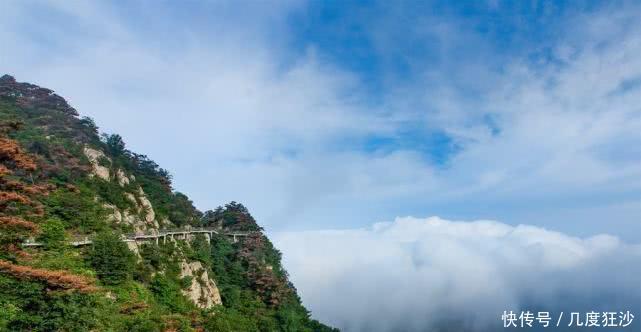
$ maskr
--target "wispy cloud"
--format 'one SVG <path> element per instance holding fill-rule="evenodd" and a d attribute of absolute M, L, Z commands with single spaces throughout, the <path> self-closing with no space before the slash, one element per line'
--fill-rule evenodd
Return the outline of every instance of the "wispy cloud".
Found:
<path fill-rule="evenodd" d="M 95 118 L 104 131 L 121 133 L 132 149 L 148 154 L 174 173 L 178 189 L 187 192 L 203 210 L 233 199 L 247 203 L 260 222 L 272 229 L 350 227 L 400 215 L 433 213 L 474 219 L 483 216 L 537 224 L 580 235 L 609 231 L 628 238 L 639 238 L 641 155 L 641 112 L 637 106 L 641 91 L 632 81 L 641 76 L 639 10 L 615 6 L 557 18 L 554 22 L 556 37 L 543 43 L 519 41 L 532 28 L 519 21 L 511 28 L 523 30 L 507 53 L 497 35 L 498 26 L 483 24 L 473 17 L 459 17 L 452 8 L 441 15 L 425 5 L 405 8 L 380 6 L 358 11 L 358 37 L 367 35 L 378 60 L 367 76 L 338 58 L 323 44 L 293 37 L 292 17 L 311 15 L 304 4 L 296 2 L 238 7 L 225 3 L 183 5 L 132 3 L 120 8 L 110 3 L 51 2 L 6 2 L 1 5 L 0 40 L 5 51 L 0 54 L 0 70 L 56 90 L 84 114 Z M 334 21 L 337 31 L 348 31 L 352 22 Z M 500 23 L 502 4 L 490 12 Z M 537 27 L 554 20 L 554 14 L 545 15 Z M 604 224 L 607 215 L 619 216 Z"/>

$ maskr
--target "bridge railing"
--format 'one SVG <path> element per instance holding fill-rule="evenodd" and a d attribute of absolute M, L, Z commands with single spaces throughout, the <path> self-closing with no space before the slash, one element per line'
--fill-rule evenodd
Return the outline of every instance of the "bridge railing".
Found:
<path fill-rule="evenodd" d="M 203 233 L 216 234 L 220 234 L 233 237 L 235 242 L 237 237 L 244 237 L 250 235 L 255 232 L 242 232 L 240 231 L 224 232 L 217 228 L 209 227 L 193 227 L 189 228 L 162 229 L 149 232 L 130 233 L 124 235 L 124 241 L 136 241 L 144 239 L 156 239 L 169 236 L 178 235 L 183 235 Z M 76 246 L 91 244 L 92 241 L 90 236 L 77 236 L 70 239 L 69 244 Z M 30 238 L 23 242 L 23 246 L 30 247 L 35 247 L 41 246 L 45 245 Z"/>
<path fill-rule="evenodd" d="M 125 237 L 129 239 L 142 238 L 153 238 L 165 236 L 170 235 L 182 234 L 203 233 L 230 235 L 241 236 L 247 236 L 253 232 L 234 231 L 230 232 L 221 231 L 221 229 L 212 227 L 192 227 L 190 228 L 182 228 L 164 229 L 156 230 L 149 232 L 145 232 L 131 233 L 125 234 Z"/>

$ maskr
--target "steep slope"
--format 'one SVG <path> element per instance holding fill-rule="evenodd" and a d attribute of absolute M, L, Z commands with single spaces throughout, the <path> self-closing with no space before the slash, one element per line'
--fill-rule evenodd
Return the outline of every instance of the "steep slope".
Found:
<path fill-rule="evenodd" d="M 77 111 L 53 91 L 30 84 L 17 82 L 6 74 L 0 80 L 0 330 L 21 331 L 328 331 L 334 330 L 310 318 L 281 264 L 281 257 L 244 205 L 235 202 L 204 212 L 197 210 L 187 196 L 173 190 L 170 174 L 146 156 L 129 151 L 119 135 L 99 135 L 98 128 L 91 118 L 79 118 Z"/>

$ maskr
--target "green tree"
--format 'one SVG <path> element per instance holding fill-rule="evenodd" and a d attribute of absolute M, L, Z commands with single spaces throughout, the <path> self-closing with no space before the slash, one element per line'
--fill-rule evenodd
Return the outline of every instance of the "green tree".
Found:
<path fill-rule="evenodd" d="M 52 218 L 47 220 L 42 226 L 41 229 L 42 231 L 39 237 L 39 240 L 44 243 L 47 249 L 60 249 L 64 247 L 66 238 L 65 235 L 65 227 L 62 221 L 56 218 Z"/>
<path fill-rule="evenodd" d="M 130 278 L 135 266 L 135 256 L 128 248 L 126 244 L 116 234 L 108 232 L 104 232 L 97 235 L 93 240 L 93 247 L 90 252 L 89 257 L 91 264 L 96 271 L 99 278 L 106 284 L 118 284 Z"/>
<path fill-rule="evenodd" d="M 95 295 L 84 294 L 77 292 L 67 292 L 51 291 L 43 283 L 16 279 L 0 274 L 0 331 L 82 331 L 95 330 L 97 325 L 96 316 L 98 305 Z"/>
<path fill-rule="evenodd" d="M 67 188 L 61 188 L 56 190 L 43 200 L 44 202 L 47 214 L 63 222 L 67 228 L 78 229 L 83 232 L 88 233 L 101 230 L 105 228 L 106 210 L 99 203 L 95 201 L 96 192 L 86 185 L 83 184 L 71 189 Z M 96 183 L 100 181 L 95 180 Z"/>
<path fill-rule="evenodd" d="M 305 326 L 309 319 L 309 314 L 302 306 L 298 305 L 289 305 L 284 305 L 280 307 L 277 313 L 277 317 L 281 327 L 283 331 L 291 332 L 308 331 L 312 331 Z"/>
<path fill-rule="evenodd" d="M 172 222 L 178 226 L 191 225 L 197 224 L 200 220 L 201 216 L 201 212 L 197 210 L 194 206 L 192 201 L 185 195 L 179 192 L 175 192 L 169 204 L 169 218 Z"/>
<path fill-rule="evenodd" d="M 18 314 L 21 310 L 15 304 L 9 303 L 4 303 L 0 300 L 0 331 L 8 330 L 8 325 Z"/>
<path fill-rule="evenodd" d="M 89 129 L 92 134 L 97 135 L 98 133 L 98 127 L 95 122 L 93 118 L 86 116 L 84 116 L 80 119 L 79 124 Z"/>
<path fill-rule="evenodd" d="M 158 274 L 151 281 L 150 288 L 158 302 L 173 312 L 185 313 L 194 307 L 182 294 L 181 289 L 181 280 Z"/>
<path fill-rule="evenodd" d="M 211 316 L 205 324 L 205 330 L 213 332 L 224 331 L 231 332 L 258 331 L 258 327 L 254 321 L 245 315 L 235 310 L 221 307 L 215 309 L 215 314 Z"/>
<path fill-rule="evenodd" d="M 110 154 L 117 157 L 128 154 L 125 144 L 121 136 L 117 134 L 110 134 L 112 135 L 103 134 L 103 138 Z"/>

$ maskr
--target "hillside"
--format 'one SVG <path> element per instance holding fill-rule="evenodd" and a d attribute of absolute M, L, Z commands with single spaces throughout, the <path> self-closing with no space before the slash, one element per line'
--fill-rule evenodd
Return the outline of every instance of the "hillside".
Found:
<path fill-rule="evenodd" d="M 3 75 L 0 82 L 0 331 L 337 331 L 310 318 L 281 264 L 281 254 L 272 244 L 246 208 L 235 201 L 205 212 L 199 211 L 185 194 L 173 190 L 170 173 L 144 155 L 129 151 L 120 136 L 101 134 L 92 119 L 82 116 L 61 97 L 50 90 L 26 83 L 19 83 L 11 76 Z M 174 235 L 170 230 L 183 232 Z"/>

